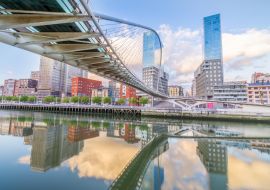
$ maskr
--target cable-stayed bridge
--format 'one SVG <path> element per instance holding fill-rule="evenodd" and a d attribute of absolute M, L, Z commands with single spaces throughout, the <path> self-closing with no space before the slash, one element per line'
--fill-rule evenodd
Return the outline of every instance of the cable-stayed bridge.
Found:
<path fill-rule="evenodd" d="M 7 44 L 74 66 L 88 71 L 97 75 L 129 85 L 152 96 L 165 98 L 167 96 L 161 93 L 156 89 L 147 87 L 142 81 L 142 66 L 144 50 L 144 39 L 149 38 L 155 43 L 148 45 L 153 51 L 148 52 L 152 57 L 155 56 L 155 64 L 160 67 L 162 58 L 162 44 L 159 36 L 156 31 L 151 28 L 138 24 L 100 14 L 95 14 L 84 0 L 2 0 L 0 2 L 0 42 Z"/>

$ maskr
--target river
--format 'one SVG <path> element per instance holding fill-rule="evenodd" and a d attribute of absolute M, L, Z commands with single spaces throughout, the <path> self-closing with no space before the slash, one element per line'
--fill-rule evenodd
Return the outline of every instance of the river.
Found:
<path fill-rule="evenodd" d="M 5 190 L 35 189 L 44 190 L 52 189 L 81 190 L 88 189 L 101 190 L 110 188 L 114 189 L 114 183 L 121 180 L 129 182 L 124 176 L 131 163 L 136 159 L 138 154 L 155 138 L 162 134 L 170 135 L 147 154 L 145 165 L 141 164 L 142 168 L 135 169 L 139 180 L 134 182 L 141 190 L 180 190 L 209 189 L 213 190 L 234 189 L 253 189 L 259 190 L 270 189 L 270 139 L 270 124 L 244 123 L 159 119 L 143 118 L 113 117 L 101 115 L 67 115 L 51 113 L 8 111 L 0 111 L 0 189 Z"/>

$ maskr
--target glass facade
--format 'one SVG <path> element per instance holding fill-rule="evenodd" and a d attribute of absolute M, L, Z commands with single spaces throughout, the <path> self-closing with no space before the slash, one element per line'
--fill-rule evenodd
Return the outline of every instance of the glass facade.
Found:
<path fill-rule="evenodd" d="M 143 36 L 143 67 L 150 67 L 155 65 L 159 63 L 160 54 L 159 49 L 160 49 L 160 45 L 159 40 L 155 33 L 151 32 L 145 32 Z"/>
<path fill-rule="evenodd" d="M 221 33 L 221 29 L 220 14 L 216 14 L 216 15 L 209 16 L 204 18 L 204 58 L 205 60 L 222 59 L 222 46 Z"/>

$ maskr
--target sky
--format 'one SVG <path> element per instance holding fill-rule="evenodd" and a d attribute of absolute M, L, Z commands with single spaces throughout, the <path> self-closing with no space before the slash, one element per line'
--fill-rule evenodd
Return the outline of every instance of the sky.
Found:
<path fill-rule="evenodd" d="M 189 88 L 192 80 L 194 71 L 202 61 L 202 42 L 203 36 L 202 29 L 203 25 L 202 21 L 203 17 L 218 13 L 221 14 L 224 67 L 224 71 L 225 81 L 238 80 L 245 80 L 250 81 L 252 72 L 270 72 L 270 13 L 269 9 L 270 5 L 270 0 L 172 0 L 168 1 L 160 0 L 138 0 L 134 1 L 128 0 L 91 0 L 92 9 L 96 12 L 131 21 L 151 27 L 157 30 L 161 37 L 164 47 L 164 63 L 166 70 L 170 75 L 170 84 L 182 85 L 186 88 Z M 0 65 L 1 70 L 0 77 L 0 84 L 3 84 L 3 80 L 9 78 L 28 78 L 31 70 L 38 70 L 39 66 L 39 56 L 14 47 L 8 46 L 0 43 L 1 60 Z"/>

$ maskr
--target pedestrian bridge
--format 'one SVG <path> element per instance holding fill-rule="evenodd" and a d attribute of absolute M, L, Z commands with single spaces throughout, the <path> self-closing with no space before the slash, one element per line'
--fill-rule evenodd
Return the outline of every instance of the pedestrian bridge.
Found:
<path fill-rule="evenodd" d="M 0 0 L 0 42 L 38 54 L 88 71 L 103 77 L 124 83 L 150 95 L 157 97 L 166 97 L 166 95 L 159 92 L 155 89 L 148 88 L 142 81 L 142 74 L 143 46 L 144 38 L 151 38 L 154 42 L 152 49 L 157 57 L 159 67 L 162 59 L 162 46 L 160 38 L 156 31 L 149 27 L 100 14 L 94 13 L 86 1 L 80 0 Z"/>

